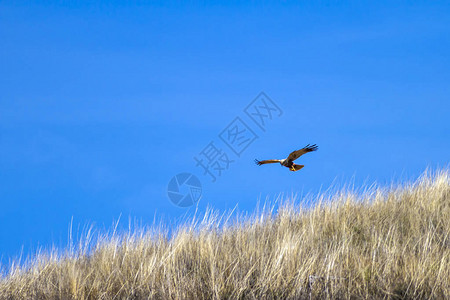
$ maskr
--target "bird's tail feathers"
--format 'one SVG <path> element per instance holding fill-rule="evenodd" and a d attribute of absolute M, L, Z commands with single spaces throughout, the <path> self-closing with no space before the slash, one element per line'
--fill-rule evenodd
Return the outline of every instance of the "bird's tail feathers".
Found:
<path fill-rule="evenodd" d="M 293 171 L 297 171 L 303 168 L 305 166 L 303 165 L 294 164 L 292 167 L 293 168 L 289 170 Z"/>

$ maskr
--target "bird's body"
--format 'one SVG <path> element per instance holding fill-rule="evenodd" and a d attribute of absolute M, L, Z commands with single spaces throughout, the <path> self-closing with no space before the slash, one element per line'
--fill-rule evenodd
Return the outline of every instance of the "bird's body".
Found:
<path fill-rule="evenodd" d="M 260 161 L 255 159 L 255 163 L 258 165 L 274 163 L 279 163 L 283 166 L 287 167 L 291 171 L 297 171 L 303 168 L 305 166 L 303 165 L 299 165 L 294 163 L 294 161 L 302 155 L 309 152 L 316 151 L 319 147 L 315 144 L 310 146 L 309 144 L 303 148 L 299 150 L 294 151 L 285 159 L 277 160 L 279 159 L 273 160 L 266 160 Z"/>

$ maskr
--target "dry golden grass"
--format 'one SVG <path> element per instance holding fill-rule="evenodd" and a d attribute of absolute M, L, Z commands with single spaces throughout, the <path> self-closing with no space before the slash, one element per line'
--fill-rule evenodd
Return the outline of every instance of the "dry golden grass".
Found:
<path fill-rule="evenodd" d="M 253 216 L 227 219 L 227 215 L 208 213 L 206 218 L 181 227 L 170 240 L 163 232 L 151 228 L 127 234 L 109 234 L 91 242 L 89 237 L 75 249 L 68 249 L 65 254 L 40 254 L 25 266 L 14 266 L 0 279 L 0 299 L 310 299 L 360 299 L 448 299 L 450 290 L 450 174 L 446 169 L 433 175 L 425 174 L 415 183 L 389 189 L 371 188 L 363 193 L 340 192 L 330 197 L 320 195 L 316 207 L 307 209 L 297 205 L 286 203 L 273 213 L 269 210 L 258 212 Z"/>

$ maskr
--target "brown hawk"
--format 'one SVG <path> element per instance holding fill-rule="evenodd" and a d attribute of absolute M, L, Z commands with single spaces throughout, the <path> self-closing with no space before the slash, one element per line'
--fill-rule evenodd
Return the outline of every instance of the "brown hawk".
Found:
<path fill-rule="evenodd" d="M 293 161 L 297 159 L 304 154 L 310 152 L 315 151 L 319 148 L 316 144 L 312 145 L 308 145 L 303 148 L 299 150 L 294 151 L 291 153 L 289 155 L 286 159 L 276 160 L 266 160 L 260 161 L 256 159 L 255 158 L 255 163 L 258 165 L 274 163 L 279 163 L 283 166 L 287 167 L 292 171 L 297 171 L 303 168 L 305 166 L 303 165 L 299 165 L 294 163 Z"/>

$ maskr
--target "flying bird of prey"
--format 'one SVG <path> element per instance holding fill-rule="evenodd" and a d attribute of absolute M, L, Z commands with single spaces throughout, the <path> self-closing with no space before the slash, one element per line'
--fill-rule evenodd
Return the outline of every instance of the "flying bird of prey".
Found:
<path fill-rule="evenodd" d="M 303 148 L 299 150 L 294 151 L 291 153 L 289 155 L 286 159 L 276 160 L 278 159 L 270 160 L 266 160 L 260 161 L 256 159 L 255 158 L 255 163 L 260 166 L 260 165 L 274 163 L 279 163 L 283 166 L 287 167 L 292 171 L 297 171 L 303 168 L 305 166 L 303 165 L 299 165 L 294 163 L 293 161 L 297 159 L 304 154 L 310 152 L 315 151 L 319 148 L 316 144 L 312 145 L 308 145 Z"/>

